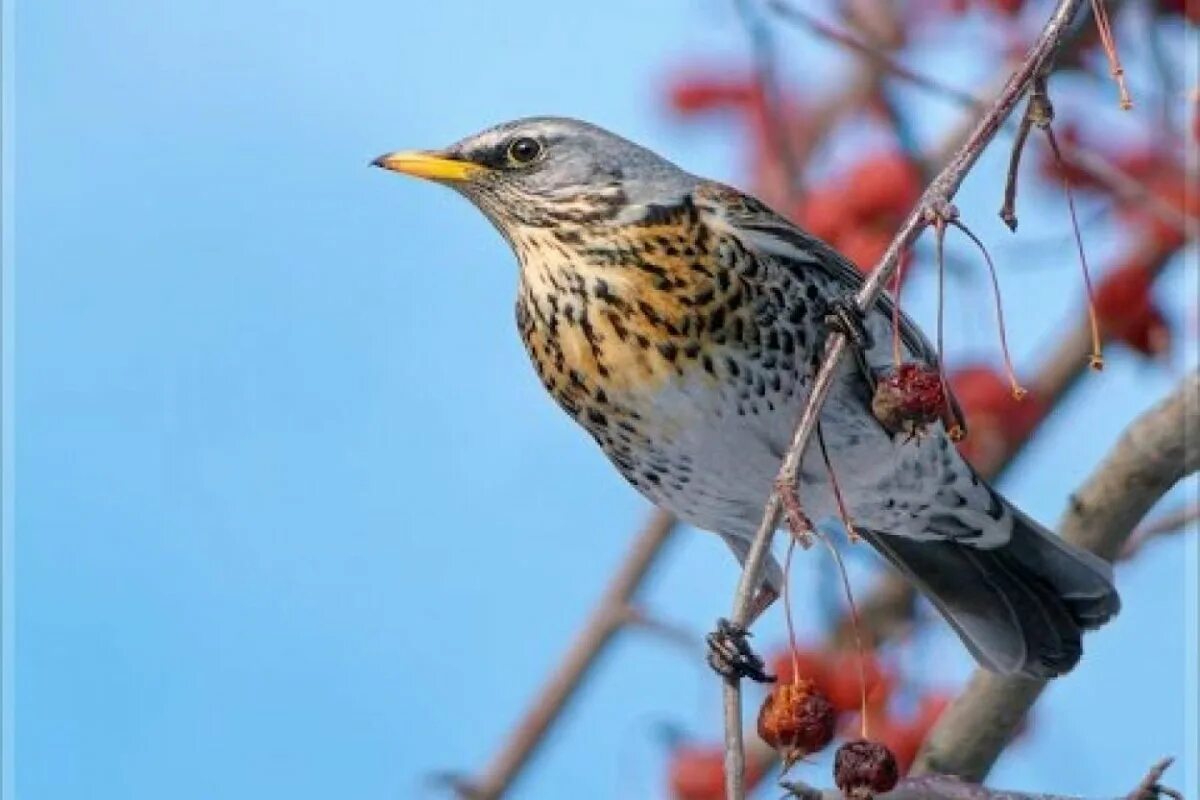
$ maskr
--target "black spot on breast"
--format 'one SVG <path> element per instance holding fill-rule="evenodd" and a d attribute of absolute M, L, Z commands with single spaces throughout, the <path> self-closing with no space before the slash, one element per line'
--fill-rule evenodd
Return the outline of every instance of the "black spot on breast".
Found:
<path fill-rule="evenodd" d="M 788 313 L 788 320 L 793 324 L 801 324 L 807 321 L 807 306 L 802 299 L 797 298 L 794 301 Z"/>

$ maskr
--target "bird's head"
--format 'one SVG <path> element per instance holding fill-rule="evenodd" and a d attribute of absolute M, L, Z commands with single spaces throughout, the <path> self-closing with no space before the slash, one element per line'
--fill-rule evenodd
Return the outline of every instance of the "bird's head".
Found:
<path fill-rule="evenodd" d="M 372 164 L 389 170 L 442 183 L 464 194 L 491 220 L 510 241 L 517 242 L 530 229 L 574 227 L 595 228 L 623 220 L 645 205 L 675 201 L 696 184 L 696 179 L 650 151 L 591 124 L 567 118 L 537 117 L 505 123 L 468 137 L 442 150 L 394 152 L 377 158 Z"/>

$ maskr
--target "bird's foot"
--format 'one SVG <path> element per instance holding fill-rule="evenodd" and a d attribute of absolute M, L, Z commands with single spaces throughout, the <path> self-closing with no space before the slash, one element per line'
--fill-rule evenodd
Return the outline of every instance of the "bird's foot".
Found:
<path fill-rule="evenodd" d="M 803 509 L 796 491 L 794 481 L 786 479 L 776 479 L 775 490 L 782 506 L 784 520 L 791 535 L 800 545 L 806 549 L 812 546 L 815 529 L 811 521 Z"/>
<path fill-rule="evenodd" d="M 707 659 L 709 665 L 719 674 L 728 679 L 748 678 L 761 683 L 775 682 L 775 677 L 766 672 L 764 660 L 754 652 L 749 643 L 750 632 L 722 617 L 717 623 L 717 628 L 705 638 L 709 647 Z"/>
<path fill-rule="evenodd" d="M 853 295 L 848 295 L 829 300 L 823 322 L 833 332 L 841 333 L 859 351 L 870 350 L 874 345 L 874 340 L 866 325 L 864 312 L 860 309 Z"/>
<path fill-rule="evenodd" d="M 866 352 L 874 346 L 874 340 L 866 325 L 865 316 L 852 295 L 847 295 L 830 301 L 824 319 L 825 325 L 830 331 L 840 333 L 845 336 L 850 345 L 860 373 L 866 381 L 872 393 L 877 385 L 877 377 L 867 361 Z"/>

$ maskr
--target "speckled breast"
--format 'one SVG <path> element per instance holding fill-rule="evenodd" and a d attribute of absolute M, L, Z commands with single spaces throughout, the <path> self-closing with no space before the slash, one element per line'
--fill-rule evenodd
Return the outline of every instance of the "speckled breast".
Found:
<path fill-rule="evenodd" d="M 516 244 L 523 264 L 516 312 L 519 330 L 539 377 L 556 401 L 592 435 L 627 478 L 652 499 L 706 528 L 729 524 L 728 514 L 757 513 L 758 492 L 747 498 L 743 483 L 761 486 L 764 498 L 781 454 L 774 441 L 785 440 L 810 371 L 826 289 L 818 279 L 807 281 L 747 253 L 735 237 L 716 237 L 685 207 L 609 236 L 562 228 L 532 232 Z"/>

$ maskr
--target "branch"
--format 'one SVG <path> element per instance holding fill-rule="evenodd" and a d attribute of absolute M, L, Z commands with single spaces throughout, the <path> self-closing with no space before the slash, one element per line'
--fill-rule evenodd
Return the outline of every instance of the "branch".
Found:
<path fill-rule="evenodd" d="M 1193 373 L 1163 402 L 1136 420 L 1072 500 L 1059 530 L 1064 539 L 1110 560 L 1115 559 L 1133 530 L 1148 511 L 1178 481 L 1200 468 L 1200 438 L 1186 433 L 1200 430 L 1200 373 Z M 934 772 L 955 775 L 971 780 L 983 780 L 1046 685 L 1046 681 L 976 670 L 963 693 L 943 714 L 918 755 L 911 774 L 918 775 Z"/>
<path fill-rule="evenodd" d="M 1150 540 L 1160 537 L 1184 533 L 1191 529 L 1195 529 L 1200 521 L 1200 503 L 1193 504 L 1164 515 L 1139 527 L 1125 544 L 1120 555 L 1121 560 L 1128 560 L 1138 553 Z"/>
<path fill-rule="evenodd" d="M 897 78 L 933 94 L 965 107 L 983 111 L 986 107 L 985 103 L 972 93 L 954 87 L 937 78 L 907 67 L 889 53 L 825 22 L 804 9 L 780 0 L 768 0 L 768 7 L 782 19 L 806 28 L 813 33 L 861 55 L 869 62 Z M 1065 161 L 1091 178 L 1111 192 L 1114 197 L 1130 205 L 1143 208 L 1167 224 L 1189 237 L 1191 221 L 1187 213 L 1150 191 L 1136 179 L 1098 154 L 1079 146 L 1062 143 L 1062 153 Z M 1084 26 L 1078 26 L 1072 33 L 1078 37 Z M 1019 128 L 1016 133 L 1020 137 L 1027 132 Z"/>
<path fill-rule="evenodd" d="M 929 211 L 937 212 L 949 202 L 986 146 L 995 136 L 1035 77 L 1045 73 L 1069 24 L 1082 4 L 1082 0 L 1061 0 L 1036 41 L 955 155 L 925 191 L 917 207 L 911 211 L 886 251 L 882 261 L 866 279 L 855 299 L 860 311 L 868 312 L 896 269 L 902 254 L 913 244 L 929 222 Z M 801 460 L 808 446 L 847 344 L 843 334 L 834 333 L 829 340 L 823 361 L 810 390 L 809 397 L 780 470 L 777 484 L 792 492 Z M 781 512 L 782 498 L 778 488 L 770 494 L 764 514 L 747 557 L 735 597 L 731 622 L 744 628 L 749 623 L 753 597 L 760 584 L 762 571 Z M 724 680 L 724 697 L 726 753 L 726 791 L 728 800 L 743 800 L 745 794 L 740 681 L 735 677 Z"/>
<path fill-rule="evenodd" d="M 877 796 L 879 800 L 1081 800 L 1078 798 L 1059 795 L 993 789 L 952 777 L 939 775 L 905 778 L 890 792 Z M 1152 766 L 1133 791 L 1123 796 L 1121 800 L 1154 800 L 1162 796 L 1182 799 L 1177 792 L 1160 785 L 1159 781 L 1174 759 L 1166 758 Z M 822 790 L 802 784 L 784 783 L 784 787 L 790 796 L 803 800 L 844 800 L 843 792 L 836 790 Z"/>
<path fill-rule="evenodd" d="M 482 800 L 501 797 L 509 788 L 543 740 L 546 732 L 569 702 L 602 652 L 625 625 L 641 624 L 639 615 L 630 612 L 632 601 L 677 526 L 675 519 L 665 511 L 657 510 L 652 515 L 607 588 L 601 600 L 567 652 L 558 668 L 479 780 L 458 786 L 459 795 Z"/>

